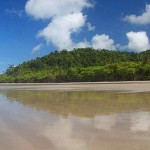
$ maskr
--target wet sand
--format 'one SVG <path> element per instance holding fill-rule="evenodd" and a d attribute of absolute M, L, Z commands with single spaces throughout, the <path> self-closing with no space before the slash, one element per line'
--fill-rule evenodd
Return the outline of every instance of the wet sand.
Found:
<path fill-rule="evenodd" d="M 149 102 L 150 92 L 142 93 L 123 93 L 91 91 L 66 91 L 62 92 L 54 91 L 43 91 L 5 90 L 7 91 L 2 90 L 0 93 L 0 150 L 149 150 L 150 148 L 150 100 Z"/>
<path fill-rule="evenodd" d="M 149 92 L 150 90 L 150 81 L 126 81 L 122 82 L 90 82 L 78 83 L 80 82 L 74 83 L 11 83 L 5 84 L 7 83 L 1 83 L 0 86 L 0 90 L 42 90 L 59 91 L 112 91 L 129 92 Z"/>

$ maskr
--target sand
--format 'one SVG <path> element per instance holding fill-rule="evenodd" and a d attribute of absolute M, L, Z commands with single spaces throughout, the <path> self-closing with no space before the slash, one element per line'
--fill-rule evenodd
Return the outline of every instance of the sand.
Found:
<path fill-rule="evenodd" d="M 150 92 L 150 81 L 124 81 L 122 82 L 95 82 L 73 83 L 6 83 L 1 83 L 0 86 L 0 90 L 43 90 L 60 91 L 70 91 L 68 90 L 75 91 L 82 91 L 80 90 L 87 91 L 112 91 L 129 92 Z"/>

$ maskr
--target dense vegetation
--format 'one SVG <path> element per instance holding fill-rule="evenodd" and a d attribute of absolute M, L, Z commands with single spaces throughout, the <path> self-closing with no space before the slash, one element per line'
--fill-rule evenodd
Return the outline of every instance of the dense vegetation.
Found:
<path fill-rule="evenodd" d="M 25 62 L 15 67 L 13 65 L 9 67 L 3 75 L 0 75 L 0 82 L 15 82 L 19 83 L 23 82 L 25 83 L 30 82 L 28 83 L 37 82 L 74 82 L 79 81 L 77 82 L 88 81 L 118 81 L 125 80 L 123 81 L 130 80 L 150 80 L 150 50 L 141 53 L 127 52 L 114 51 L 102 50 L 95 50 L 91 48 L 87 48 L 83 49 L 74 49 L 73 51 L 69 51 L 65 50 L 53 52 L 43 57 L 33 60 Z"/>

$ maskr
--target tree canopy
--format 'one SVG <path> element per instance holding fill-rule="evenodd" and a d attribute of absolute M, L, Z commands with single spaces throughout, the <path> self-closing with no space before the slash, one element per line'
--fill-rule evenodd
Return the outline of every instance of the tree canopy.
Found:
<path fill-rule="evenodd" d="M 78 49 L 74 49 L 73 51 L 61 50 L 63 51 L 55 51 L 41 58 L 37 57 L 36 59 L 25 62 L 15 67 L 12 64 L 3 75 L 0 75 L 0 82 L 18 82 L 16 83 L 25 82 L 65 82 L 73 82 L 80 81 L 78 82 L 87 81 L 85 82 L 92 81 L 118 81 L 125 80 L 123 81 L 130 80 L 150 80 L 150 50 L 145 51 L 140 53 L 128 52 L 113 51 L 105 50 L 95 50 L 91 48 L 82 48 Z"/>

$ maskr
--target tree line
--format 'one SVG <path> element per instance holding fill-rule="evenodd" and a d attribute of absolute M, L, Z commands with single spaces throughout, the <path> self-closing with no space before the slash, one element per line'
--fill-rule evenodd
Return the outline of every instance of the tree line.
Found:
<path fill-rule="evenodd" d="M 144 80 L 150 80 L 150 50 L 145 51 L 141 53 L 127 52 L 114 51 L 104 50 L 96 50 L 89 48 L 79 49 L 74 49 L 73 51 L 69 51 L 65 50 L 52 52 L 46 56 L 25 62 L 15 67 L 12 65 L 8 68 L 4 74 L 0 75 L 0 82 L 6 82 L 27 83 L 62 82 L 86 82 L 109 81 L 121 81 Z"/>

